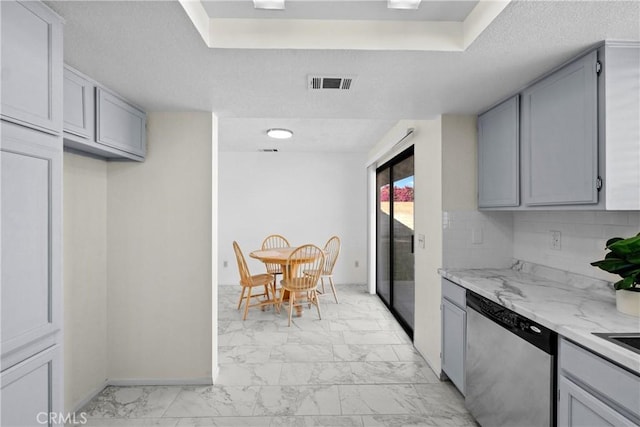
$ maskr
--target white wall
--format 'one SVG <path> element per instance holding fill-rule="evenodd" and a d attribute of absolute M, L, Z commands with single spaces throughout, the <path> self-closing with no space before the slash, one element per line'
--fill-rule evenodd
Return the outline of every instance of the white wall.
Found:
<path fill-rule="evenodd" d="M 107 161 L 64 152 L 64 255 L 64 315 L 65 411 L 75 410 L 89 397 L 101 389 L 108 376 L 107 349 L 107 226 L 106 214 L 107 188 Z"/>
<path fill-rule="evenodd" d="M 540 212 L 514 212 L 514 258 L 523 260 L 613 282 L 619 280 L 618 276 L 612 275 L 594 267 L 590 266 L 590 262 L 602 259 L 606 252 L 604 248 L 607 240 L 613 237 L 631 237 L 640 232 L 640 212 Z M 561 250 L 554 250 L 550 248 L 550 230 L 561 231 Z"/>
<path fill-rule="evenodd" d="M 236 285 L 239 279 L 232 243 L 236 239 L 244 252 L 252 272 L 262 272 L 265 268 L 259 261 L 249 258 L 248 253 L 259 248 L 264 238 L 270 234 L 282 234 L 294 245 L 313 243 L 322 247 L 331 235 L 339 235 L 343 246 L 334 271 L 336 284 L 361 284 L 366 282 L 366 216 L 366 180 L 365 163 L 366 153 L 306 153 L 219 152 L 219 236 L 218 279 L 221 284 Z M 357 260 L 359 267 L 354 267 Z"/>
<path fill-rule="evenodd" d="M 109 162 L 108 167 L 107 215 L 108 233 L 108 355 L 110 380 L 123 383 L 166 382 L 206 382 L 212 378 L 212 330 L 216 330 L 217 307 L 212 307 L 212 189 L 212 129 L 214 124 L 210 113 L 149 113 L 148 118 L 148 151 L 145 163 L 123 162 Z"/>

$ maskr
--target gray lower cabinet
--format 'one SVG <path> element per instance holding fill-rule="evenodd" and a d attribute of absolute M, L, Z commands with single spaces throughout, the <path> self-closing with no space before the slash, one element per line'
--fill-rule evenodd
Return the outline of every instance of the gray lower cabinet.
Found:
<path fill-rule="evenodd" d="M 146 153 L 146 113 L 124 99 L 102 87 L 96 82 L 87 76 L 69 66 L 65 66 L 64 77 L 64 143 L 65 147 L 106 158 L 119 159 L 144 160 Z"/>
<path fill-rule="evenodd" d="M 61 373 L 61 358 L 59 346 L 53 346 L 6 370 L 0 374 L 0 400 L 2 409 L 0 417 L 0 425 L 14 427 L 46 425 L 63 425 L 61 418 L 64 417 L 60 391 L 62 382 Z"/>
<path fill-rule="evenodd" d="M 597 123 L 598 119 L 597 74 L 597 52 L 594 51 L 570 64 L 523 91 L 522 96 L 522 134 L 523 200 L 526 205 L 561 205 L 598 204 L 598 146 Z"/>
<path fill-rule="evenodd" d="M 50 133 L 60 134 L 62 129 L 62 21 L 57 15 L 42 3 L 33 1 L 23 2 L 22 1 L 0 1 L 1 22 L 0 26 L 2 46 L 1 51 L 2 76 L 1 85 L 1 115 L 2 119 Z"/>
<path fill-rule="evenodd" d="M 446 279 L 442 279 L 442 343 L 441 362 L 442 370 L 463 395 L 465 394 L 465 363 L 466 341 L 466 293 L 465 289 Z"/>
<path fill-rule="evenodd" d="M 640 422 L 640 377 L 561 337 L 559 348 L 558 395 L 557 426 L 562 427 L 566 426 L 577 427 L 608 426 L 638 426 Z"/>
<path fill-rule="evenodd" d="M 496 207 L 514 207 L 519 205 L 519 96 L 516 95 L 478 117 L 478 204 L 479 208 Z"/>

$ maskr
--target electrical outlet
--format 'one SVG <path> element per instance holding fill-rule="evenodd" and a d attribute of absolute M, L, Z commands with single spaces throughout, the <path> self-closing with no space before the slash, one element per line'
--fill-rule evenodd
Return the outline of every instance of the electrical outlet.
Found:
<path fill-rule="evenodd" d="M 223 267 L 226 268 L 228 267 L 228 261 L 223 261 Z"/>
<path fill-rule="evenodd" d="M 472 244 L 482 244 L 483 242 L 483 232 L 482 228 L 474 228 L 472 231 Z"/>
<path fill-rule="evenodd" d="M 424 234 L 418 234 L 418 244 L 421 249 L 425 249 L 426 242 L 426 238 Z"/>
<path fill-rule="evenodd" d="M 359 266 L 359 261 L 356 260 L 355 263 L 355 267 L 358 268 Z"/>
<path fill-rule="evenodd" d="M 552 230 L 550 232 L 550 245 L 551 249 L 556 250 L 561 250 L 561 232 Z"/>

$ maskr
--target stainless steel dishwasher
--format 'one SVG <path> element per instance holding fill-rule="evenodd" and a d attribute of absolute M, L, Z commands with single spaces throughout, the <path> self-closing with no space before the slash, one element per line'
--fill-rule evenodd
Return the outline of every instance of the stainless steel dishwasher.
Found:
<path fill-rule="evenodd" d="M 485 427 L 502 426 L 517 427 L 555 426 L 555 357 L 557 350 L 557 335 L 552 331 L 506 308 L 467 290 L 467 340 L 466 363 L 466 390 L 465 405 L 480 425 Z"/>

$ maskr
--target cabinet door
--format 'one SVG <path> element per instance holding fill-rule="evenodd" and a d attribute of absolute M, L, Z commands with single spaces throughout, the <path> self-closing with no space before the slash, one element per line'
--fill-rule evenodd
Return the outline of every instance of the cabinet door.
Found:
<path fill-rule="evenodd" d="M 627 426 L 631 427 L 637 425 L 585 390 L 564 376 L 559 376 L 559 395 L 558 418 L 557 426 L 562 427 L 568 427 L 619 426 L 617 427 Z"/>
<path fill-rule="evenodd" d="M 134 107 L 122 99 L 100 88 L 96 90 L 97 102 L 97 142 L 109 146 L 134 154 L 144 156 L 146 144 L 146 117 L 145 113 Z"/>
<path fill-rule="evenodd" d="M 592 52 L 554 73 L 522 92 L 523 196 L 526 205 L 555 205 L 594 204 L 598 202 L 597 182 L 598 174 L 597 103 L 597 75 L 596 71 L 597 53 Z"/>
<path fill-rule="evenodd" d="M 71 69 L 65 67 L 64 74 L 64 132 L 70 133 L 85 139 L 93 139 L 95 131 L 95 103 L 94 84 Z"/>
<path fill-rule="evenodd" d="M 519 97 L 515 96 L 478 117 L 478 207 L 510 207 L 519 206 Z"/>
<path fill-rule="evenodd" d="M 64 425 L 60 418 L 63 409 L 61 400 L 62 388 L 59 348 L 55 346 L 46 350 L 15 366 L 2 372 L 0 397 L 2 410 L 0 420 L 0 425 L 13 427 L 47 425 Z"/>
<path fill-rule="evenodd" d="M 464 364 L 465 358 L 466 336 L 466 312 L 443 298 L 442 307 L 442 369 L 447 375 L 462 394 L 466 393 L 464 380 L 465 374 L 465 368 Z"/>
<path fill-rule="evenodd" d="M 2 149 L 0 153 L 1 185 L 1 331 L 1 365 L 3 370 L 53 344 L 61 327 L 61 281 L 62 177 L 61 173 L 62 147 L 61 138 L 8 123 L 1 123 L 0 128 L 2 135 Z"/>
<path fill-rule="evenodd" d="M 1 115 L 4 119 L 47 132 L 59 134 L 62 130 L 62 25 L 58 16 L 44 5 L 38 2 L 1 1 L 1 49 L 2 79 L 1 85 L 2 101 Z"/>

